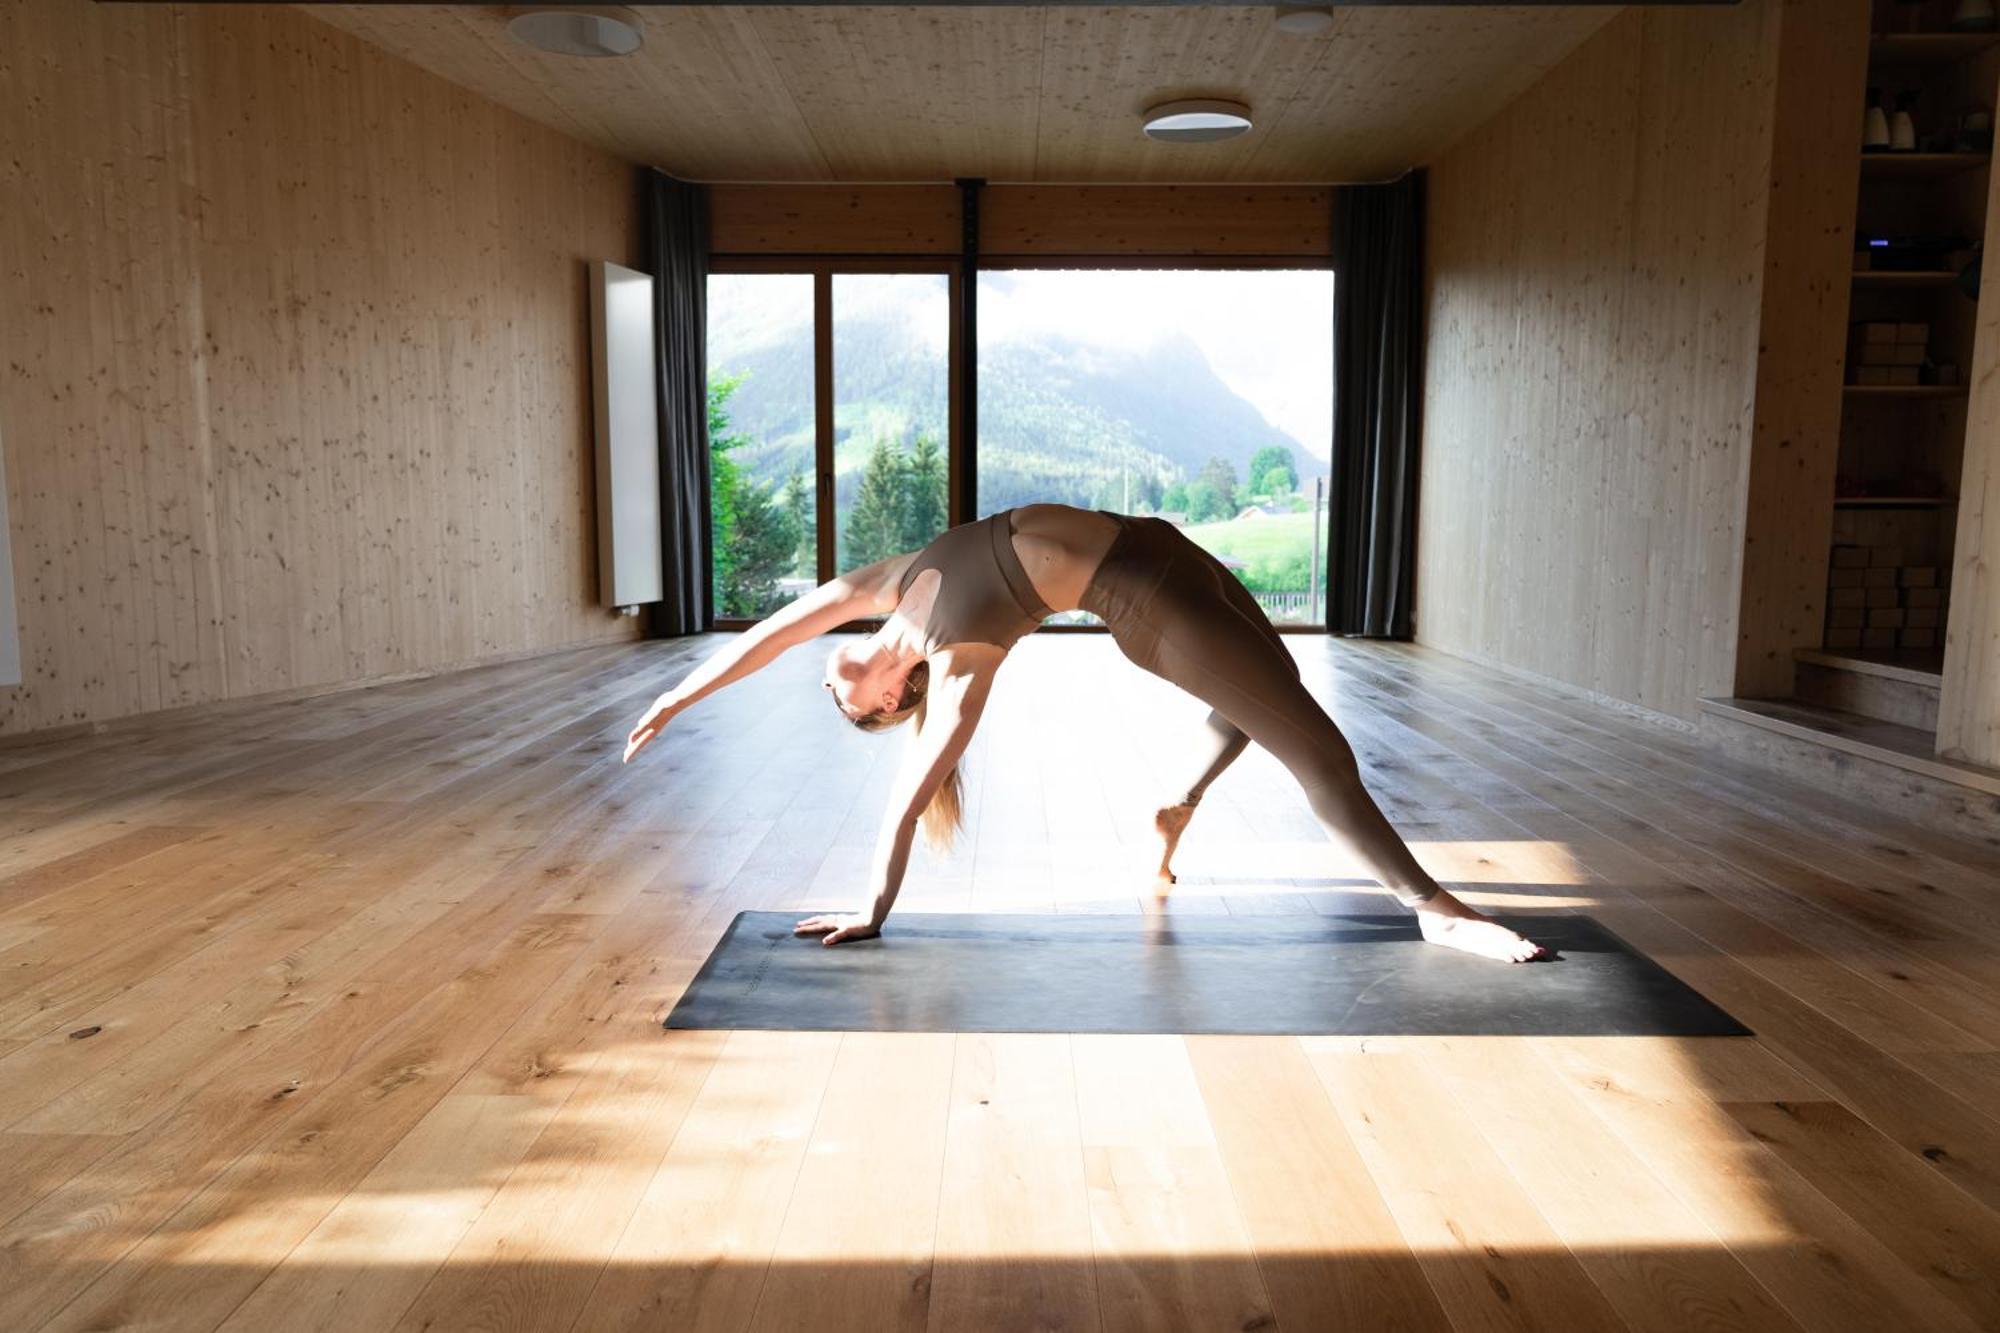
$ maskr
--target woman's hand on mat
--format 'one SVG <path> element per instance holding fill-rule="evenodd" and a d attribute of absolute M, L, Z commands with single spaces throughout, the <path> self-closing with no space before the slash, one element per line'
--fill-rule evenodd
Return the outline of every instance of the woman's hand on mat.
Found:
<path fill-rule="evenodd" d="M 629 763 L 636 754 L 662 731 L 680 708 L 679 702 L 671 692 L 658 697 L 628 736 L 622 762 Z"/>
<path fill-rule="evenodd" d="M 794 928 L 795 935 L 820 935 L 824 945 L 833 945 L 848 941 L 874 938 L 880 934 L 880 927 L 866 916 L 827 914 L 812 917 L 798 923 Z"/>

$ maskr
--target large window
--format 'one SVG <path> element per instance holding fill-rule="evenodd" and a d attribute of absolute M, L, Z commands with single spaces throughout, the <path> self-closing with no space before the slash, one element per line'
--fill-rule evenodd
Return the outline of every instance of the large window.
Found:
<path fill-rule="evenodd" d="M 1324 486 L 1330 449 L 1332 396 L 1332 274 L 1325 270 L 1128 270 L 993 270 L 980 274 L 978 297 L 978 513 L 1040 501 L 1167 517 L 1238 575 L 1276 622 L 1323 623 L 1325 589 Z"/>
<path fill-rule="evenodd" d="M 843 571 L 923 546 L 948 527 L 950 282 L 948 274 L 839 273 L 831 278 L 837 569 Z"/>
<path fill-rule="evenodd" d="M 714 532 L 713 595 L 718 618 L 751 620 L 765 615 L 817 583 L 817 493 L 814 330 L 814 280 L 810 274 L 716 274 L 709 279 L 707 344 L 712 510 Z"/>
<path fill-rule="evenodd" d="M 929 270 L 718 273 L 709 280 L 709 355 L 717 617 L 731 621 L 760 617 L 831 574 L 922 546 L 950 523 L 1037 501 L 1166 517 L 1235 572 L 1277 623 L 1323 623 L 1325 579 L 1325 484 L 1331 431 L 1332 273 L 1328 269 L 986 270 L 978 279 L 976 513 L 951 513 L 953 272 L 943 264 Z"/>
<path fill-rule="evenodd" d="M 714 273 L 708 283 L 708 342 L 715 606 L 719 621 L 760 618 L 832 574 L 924 545 L 949 526 L 952 273 L 941 266 L 930 272 L 856 271 Z"/>

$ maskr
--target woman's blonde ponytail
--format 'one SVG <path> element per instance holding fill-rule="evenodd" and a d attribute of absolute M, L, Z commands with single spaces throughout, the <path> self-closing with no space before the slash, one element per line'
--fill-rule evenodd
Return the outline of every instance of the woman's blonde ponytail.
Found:
<path fill-rule="evenodd" d="M 963 824 L 963 786 L 959 764 L 954 763 L 922 813 L 920 820 L 927 844 L 942 854 L 950 851 Z M 915 708 L 916 736 L 921 736 L 926 716 L 926 701 L 920 700 Z"/>
<path fill-rule="evenodd" d="M 963 825 L 963 788 L 960 766 L 955 763 L 919 818 L 927 843 L 940 852 L 949 851 Z M 896 709 L 877 712 L 851 719 L 856 727 L 871 732 L 885 731 L 913 719 L 916 723 L 916 734 L 921 735 L 926 713 L 929 671 L 928 661 L 918 661 L 907 678 L 903 700 Z"/>

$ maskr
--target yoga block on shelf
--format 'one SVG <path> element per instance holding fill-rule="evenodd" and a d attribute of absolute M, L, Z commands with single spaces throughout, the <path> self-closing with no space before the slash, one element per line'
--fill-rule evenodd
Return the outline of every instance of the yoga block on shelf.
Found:
<path fill-rule="evenodd" d="M 1828 649 L 1852 649 L 1860 647 L 1862 630 L 1858 627 L 1830 627 L 1826 630 L 1823 640 L 1824 647 Z"/>
<path fill-rule="evenodd" d="M 1906 589 L 1935 587 L 1938 572 L 1935 567 L 1923 567 L 1907 566 L 1900 569 L 1899 584 Z"/>
<path fill-rule="evenodd" d="M 1851 367 L 1852 376 L 1851 383 L 1861 386 L 1913 386 L 1920 383 L 1920 366 L 1861 364 Z"/>
<path fill-rule="evenodd" d="M 1858 567 L 1837 567 L 1829 570 L 1829 588 L 1856 588 L 1864 586 L 1866 569 Z"/>
<path fill-rule="evenodd" d="M 1884 608 L 1880 609 L 1870 609 L 1867 614 L 1869 628 L 1887 627 L 1892 628 L 1901 628 L 1905 622 L 1906 611 L 1901 608 Z"/>
<path fill-rule="evenodd" d="M 1831 548 L 1831 564 L 1834 569 L 1864 569 L 1870 564 L 1868 548 L 1857 545 L 1837 545 Z"/>
<path fill-rule="evenodd" d="M 1858 587 L 1836 587 L 1829 589 L 1829 605 L 1834 608 L 1844 608 L 1865 607 L 1868 589 Z"/>
<path fill-rule="evenodd" d="M 1903 648 L 1926 649 L 1935 647 L 1937 631 L 1935 627 L 1905 627 L 1900 633 L 1900 643 Z"/>
<path fill-rule="evenodd" d="M 1936 606 L 1914 607 L 1905 610 L 1904 626 L 1915 628 L 1937 628 L 1941 621 L 1941 608 Z"/>
<path fill-rule="evenodd" d="M 1870 345 L 1857 349 L 1851 357 L 1850 364 L 1859 367 L 1890 367 L 1921 366 L 1926 358 L 1926 349 L 1923 344 Z"/>
<path fill-rule="evenodd" d="M 1903 603 L 1911 607 L 1934 607 L 1941 606 L 1943 602 L 1943 590 L 1938 587 L 1916 587 L 1903 589 Z"/>
<path fill-rule="evenodd" d="M 1867 627 L 1862 632 L 1862 647 L 1871 649 L 1882 648 L 1893 648 L 1898 646 L 1899 629 L 1892 627 Z"/>
<path fill-rule="evenodd" d="M 1893 608 L 1899 605 L 1898 590 L 1893 587 L 1877 586 L 1863 590 L 1866 596 L 1865 604 L 1870 610 Z"/>
<path fill-rule="evenodd" d="M 1865 625 L 1867 612 L 1861 607 L 1833 607 L 1828 612 L 1827 623 L 1830 628 L 1851 628 L 1858 629 Z"/>

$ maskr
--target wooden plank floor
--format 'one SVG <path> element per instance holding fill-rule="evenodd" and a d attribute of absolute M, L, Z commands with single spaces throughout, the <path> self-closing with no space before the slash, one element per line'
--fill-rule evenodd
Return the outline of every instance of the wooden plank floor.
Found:
<path fill-rule="evenodd" d="M 1432 871 L 1489 908 L 1595 914 L 1760 1032 L 1740 1040 L 1326 1039 L 661 1032 L 659 1021 L 736 911 L 856 906 L 899 740 L 855 733 L 826 706 L 809 651 L 689 713 L 634 767 L 618 765 L 619 742 L 645 701 L 709 647 L 701 640 L 596 649 L 304 701 L 238 704 L 0 748 L 0 1330 L 1003 1329 L 1996 1329 L 2000 1312 L 2000 846 L 1957 841 L 1708 757 L 1691 739 L 1415 648 L 1287 640 L 1358 749 L 1371 784 Z M 969 763 L 970 836 L 950 860 L 920 851 L 901 910 L 1142 912 L 1151 858 L 1148 812 L 1172 789 L 1201 708 L 1128 665 L 1104 638 L 1039 636 L 1008 664 Z M 1174 913 L 1390 911 L 1322 837 L 1281 769 L 1255 749 L 1212 792 L 1186 842 Z"/>

